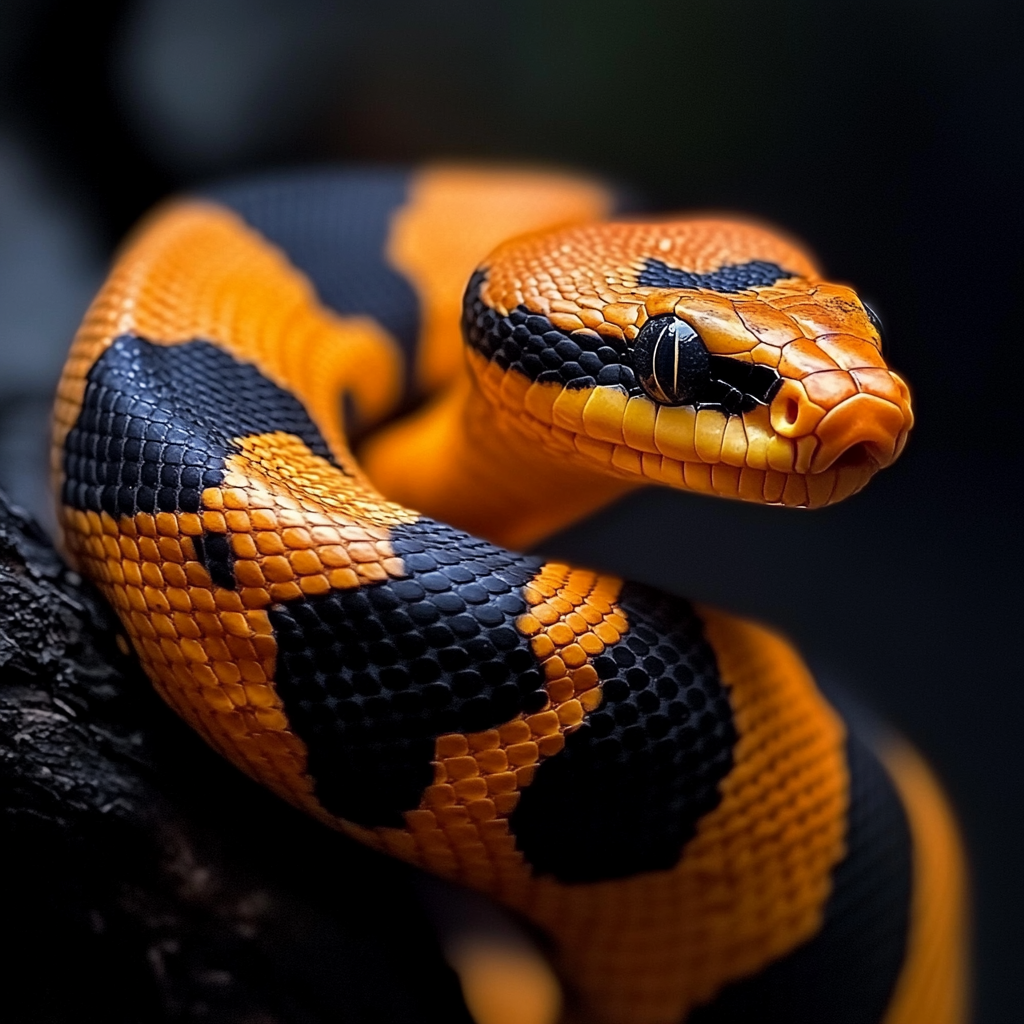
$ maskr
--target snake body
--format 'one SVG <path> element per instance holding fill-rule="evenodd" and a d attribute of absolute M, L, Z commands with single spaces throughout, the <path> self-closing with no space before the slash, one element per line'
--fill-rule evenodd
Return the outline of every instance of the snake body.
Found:
<path fill-rule="evenodd" d="M 964 1015 L 962 869 L 954 824 L 925 766 L 902 742 L 843 719 L 787 643 L 766 629 L 638 583 L 517 553 L 518 549 L 631 488 L 651 482 L 764 503 L 817 507 L 847 497 L 899 454 L 912 422 L 908 387 L 884 362 L 877 321 L 850 288 L 826 282 L 802 247 L 762 227 L 718 218 L 609 222 L 616 198 L 596 183 L 550 174 L 440 167 L 413 172 L 317 172 L 244 182 L 173 202 L 152 214 L 123 249 L 73 343 L 55 406 L 54 462 L 65 551 L 110 599 L 154 687 L 215 749 L 286 800 L 375 848 L 492 895 L 547 935 L 573 1020 L 622 1024 L 778 1020 L 956 1024 Z M 413 414 L 377 434 L 367 432 L 403 405 Z M 352 431 L 368 438 L 355 462 Z"/>

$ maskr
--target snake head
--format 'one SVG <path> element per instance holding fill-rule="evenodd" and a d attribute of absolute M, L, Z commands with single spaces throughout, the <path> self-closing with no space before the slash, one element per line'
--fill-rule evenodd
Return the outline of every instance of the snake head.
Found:
<path fill-rule="evenodd" d="M 464 325 L 474 378 L 487 398 L 513 412 L 517 430 L 560 457 L 599 466 L 611 474 L 763 503 L 819 508 L 854 493 L 900 454 L 913 422 L 909 388 L 884 362 L 879 320 L 850 287 L 823 280 L 811 258 L 797 244 L 765 228 L 742 221 L 696 218 L 675 221 L 581 225 L 516 238 L 497 249 L 473 277 L 466 295 Z"/>

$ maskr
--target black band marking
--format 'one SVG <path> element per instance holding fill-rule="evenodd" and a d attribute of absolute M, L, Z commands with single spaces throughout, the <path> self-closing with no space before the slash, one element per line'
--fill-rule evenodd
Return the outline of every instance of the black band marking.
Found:
<path fill-rule="evenodd" d="M 275 684 L 292 727 L 309 747 L 309 769 L 319 801 L 331 813 L 366 826 L 402 826 L 401 811 L 414 809 L 431 780 L 435 738 L 445 733 L 481 731 L 507 722 L 521 712 L 538 711 L 547 701 L 542 677 L 526 639 L 514 627 L 515 618 L 527 610 L 520 590 L 537 571 L 541 561 L 505 550 L 434 521 L 423 519 L 392 529 L 392 546 L 405 563 L 408 577 L 274 606 L 270 612 L 279 652 Z"/>
<path fill-rule="evenodd" d="M 192 538 L 197 560 L 207 569 L 214 584 L 227 589 L 237 589 L 233 570 L 235 558 L 227 535 L 207 531 L 203 535 Z"/>
<path fill-rule="evenodd" d="M 253 365 L 242 363 L 208 342 L 198 340 L 176 345 L 159 345 L 127 334 L 116 339 L 89 370 L 81 411 L 65 442 L 63 459 L 64 481 L 61 498 L 66 505 L 83 510 L 104 511 L 113 516 L 176 511 L 199 512 L 203 488 L 221 485 L 227 457 L 239 450 L 236 438 L 278 431 L 298 436 L 314 453 L 337 465 L 322 435 L 298 400 L 263 376 Z"/>
<path fill-rule="evenodd" d="M 371 170 L 330 170 L 282 174 L 236 183 L 228 183 L 206 190 L 205 195 L 229 207 L 272 243 L 283 249 L 289 260 L 311 280 L 321 300 L 339 314 L 371 316 L 397 340 L 411 365 L 420 328 L 419 300 L 411 284 L 385 260 L 392 216 L 408 199 L 410 171 L 381 168 Z"/>
<path fill-rule="evenodd" d="M 726 265 L 710 273 L 701 274 L 676 268 L 656 259 L 649 258 L 644 261 L 644 268 L 638 278 L 638 285 L 650 287 L 704 289 L 724 293 L 736 293 L 750 288 L 771 286 L 783 279 L 799 277 L 795 272 L 784 269 L 772 262 L 755 260 L 739 264 Z"/>
<path fill-rule="evenodd" d="M 483 302 L 479 292 L 486 278 L 486 271 L 476 271 L 471 279 L 464 298 L 463 329 L 467 344 L 504 369 L 519 372 L 532 381 L 557 382 L 576 390 L 600 385 L 624 387 L 630 394 L 643 394 L 636 377 L 627 343 L 619 339 L 601 337 L 592 332 L 575 332 L 571 336 L 558 329 L 545 317 L 520 306 L 503 317 Z"/>
<path fill-rule="evenodd" d="M 630 623 L 628 634 L 594 661 L 604 690 L 602 704 L 566 742 L 563 752 L 541 764 L 531 785 L 525 789 L 509 823 L 519 848 L 537 873 L 552 874 L 564 883 L 592 882 L 674 867 L 700 819 L 720 802 L 718 784 L 732 768 L 732 749 L 736 739 L 731 709 L 719 676 L 715 657 L 690 602 L 639 584 L 625 584 L 618 600 Z"/>
<path fill-rule="evenodd" d="M 908 932 L 911 889 L 911 838 L 906 816 L 892 782 L 872 751 L 852 733 L 847 746 L 850 787 L 846 855 L 834 871 L 832 893 L 826 905 L 821 930 L 809 941 L 750 978 L 726 986 L 711 1003 L 688 1015 L 686 1024 L 737 1024 L 753 1020 L 770 1024 L 876 1024 L 883 1019 L 904 959 Z"/>
<path fill-rule="evenodd" d="M 562 332 L 545 317 L 519 306 L 504 317 L 483 302 L 480 293 L 487 271 L 477 271 L 472 278 L 464 299 L 463 329 L 467 344 L 506 371 L 519 373 L 533 381 L 561 383 L 568 389 L 586 389 L 600 386 L 621 387 L 630 397 L 647 395 L 639 380 L 633 350 L 626 341 L 600 336 L 591 331 Z M 717 410 L 727 415 L 740 414 L 769 403 L 782 383 L 778 371 L 767 365 L 747 363 L 728 356 L 710 355 L 708 380 L 697 387 L 691 403 L 695 408 Z"/>

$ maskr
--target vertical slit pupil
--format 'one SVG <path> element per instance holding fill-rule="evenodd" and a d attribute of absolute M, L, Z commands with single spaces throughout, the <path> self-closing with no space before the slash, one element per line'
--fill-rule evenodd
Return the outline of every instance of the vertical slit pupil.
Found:
<path fill-rule="evenodd" d="M 710 356 L 698 334 L 690 325 L 674 316 L 668 315 L 650 318 L 638 334 L 634 347 L 634 359 L 641 382 L 648 394 L 657 401 L 670 404 L 682 404 L 692 401 L 699 387 L 709 379 Z"/>

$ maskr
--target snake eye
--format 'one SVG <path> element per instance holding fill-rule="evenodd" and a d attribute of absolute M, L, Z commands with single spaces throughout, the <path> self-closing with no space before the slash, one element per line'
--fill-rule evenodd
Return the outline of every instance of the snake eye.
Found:
<path fill-rule="evenodd" d="M 880 317 L 874 309 L 867 303 L 861 300 L 862 305 L 872 326 L 875 330 L 879 339 L 880 345 L 884 345 L 884 335 L 882 321 Z"/>
<path fill-rule="evenodd" d="M 685 404 L 693 401 L 698 389 L 709 380 L 710 355 L 696 331 L 687 323 L 672 315 L 661 315 L 648 319 L 638 333 L 633 346 L 633 358 L 639 382 L 648 395 L 659 403 L 673 405 Z"/>

